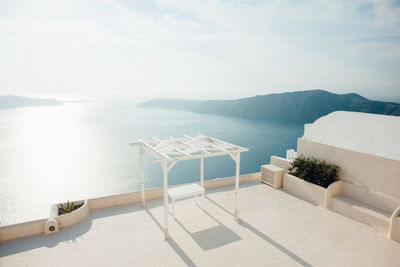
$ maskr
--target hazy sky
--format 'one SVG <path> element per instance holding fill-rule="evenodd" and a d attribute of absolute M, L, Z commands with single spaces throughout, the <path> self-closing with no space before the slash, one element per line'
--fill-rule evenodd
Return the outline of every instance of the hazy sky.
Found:
<path fill-rule="evenodd" d="M 277 92 L 314 89 L 319 88 L 339 93 L 358 92 L 366 96 L 381 98 L 400 98 L 400 1 L 375 0 L 341 1 L 335 0 L 313 1 L 216 1 L 200 0 L 110 1 L 100 0 L 32 1 L 0 0 L 0 94 L 40 95 L 125 96 L 203 98 L 230 98 Z"/>

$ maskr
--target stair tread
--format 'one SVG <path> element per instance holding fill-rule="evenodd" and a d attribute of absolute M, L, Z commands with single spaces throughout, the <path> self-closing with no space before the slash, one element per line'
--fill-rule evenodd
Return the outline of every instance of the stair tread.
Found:
<path fill-rule="evenodd" d="M 359 211 L 367 214 L 372 216 L 380 218 L 386 221 L 390 221 L 391 215 L 390 213 L 384 210 L 380 209 L 370 206 L 369 205 L 359 201 L 343 195 L 337 195 L 332 198 L 333 201 L 337 200 L 351 206 L 353 208 Z"/>

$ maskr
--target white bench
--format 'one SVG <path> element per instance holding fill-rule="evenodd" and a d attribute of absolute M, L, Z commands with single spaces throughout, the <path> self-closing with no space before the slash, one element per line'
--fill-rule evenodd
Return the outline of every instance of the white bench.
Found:
<path fill-rule="evenodd" d="M 358 221 L 371 226 L 376 229 L 388 233 L 388 237 L 394 240 L 400 241 L 400 200 L 393 197 L 364 186 L 358 185 L 344 181 L 338 181 L 333 183 L 327 188 L 325 198 L 325 207 Z"/>
<path fill-rule="evenodd" d="M 194 196 L 197 204 L 197 197 L 198 195 L 202 195 L 202 208 L 204 208 L 204 197 L 205 189 L 196 183 L 193 184 L 185 185 L 172 188 L 168 189 L 168 196 L 172 201 L 173 215 L 175 215 L 175 200 L 184 198 Z"/>

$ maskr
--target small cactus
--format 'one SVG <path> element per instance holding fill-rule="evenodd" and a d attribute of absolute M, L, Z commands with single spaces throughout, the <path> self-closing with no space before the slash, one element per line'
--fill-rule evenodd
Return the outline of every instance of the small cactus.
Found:
<path fill-rule="evenodd" d="M 72 202 L 67 201 L 66 203 L 60 203 L 59 206 L 59 215 L 65 214 L 74 211 L 75 207 L 74 203 Z"/>

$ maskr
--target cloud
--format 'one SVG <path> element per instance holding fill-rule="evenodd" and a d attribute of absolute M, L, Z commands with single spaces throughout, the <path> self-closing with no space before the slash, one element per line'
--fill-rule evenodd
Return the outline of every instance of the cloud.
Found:
<path fill-rule="evenodd" d="M 14 37 L 8 34 L 4 33 L 0 33 L 0 38 L 3 38 L 9 41 L 14 41 L 15 39 Z"/>
<path fill-rule="evenodd" d="M 267 88 L 276 91 L 322 88 L 342 92 L 366 85 L 381 86 L 400 86 L 400 80 L 395 70 L 400 68 L 399 55 L 400 31 L 399 6 L 390 1 L 361 0 L 355 1 L 334 0 L 330 1 L 227 1 L 193 0 L 189 1 L 163 0 L 134 2 L 113 0 L 103 1 L 88 1 L 47 2 L 43 5 L 32 5 L 29 1 L 20 6 L 11 1 L 10 7 L 2 6 L 8 13 L 0 12 L 0 55 L 3 59 L 0 63 L 0 87 L 15 90 L 71 90 L 75 88 L 91 93 L 120 94 L 139 94 L 177 96 L 201 95 L 207 97 L 241 96 L 271 92 Z M 41 71 L 33 76 L 32 67 Z M 24 82 L 17 78 L 22 75 L 26 78 Z"/>

